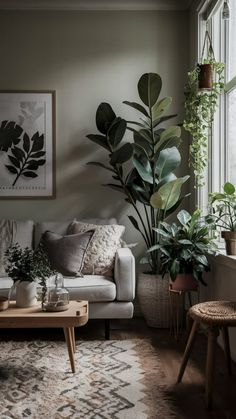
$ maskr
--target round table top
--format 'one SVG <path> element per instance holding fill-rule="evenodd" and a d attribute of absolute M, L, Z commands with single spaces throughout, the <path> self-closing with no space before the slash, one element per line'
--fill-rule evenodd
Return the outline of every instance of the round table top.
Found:
<path fill-rule="evenodd" d="M 206 302 L 200 303 L 193 306 L 189 309 L 189 315 L 194 319 L 199 321 L 213 325 L 223 325 L 228 326 L 226 325 L 236 326 L 236 302 L 228 301 L 210 301 Z"/>

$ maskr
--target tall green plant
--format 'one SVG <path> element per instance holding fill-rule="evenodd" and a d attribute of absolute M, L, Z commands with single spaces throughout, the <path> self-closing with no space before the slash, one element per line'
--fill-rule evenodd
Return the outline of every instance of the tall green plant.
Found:
<path fill-rule="evenodd" d="M 141 76 L 138 83 L 138 93 L 142 103 L 127 101 L 123 102 L 143 115 L 138 121 L 128 121 L 116 116 L 109 103 L 101 103 L 97 109 L 96 118 L 96 123 L 99 134 L 90 134 L 86 137 L 103 147 L 108 153 L 109 165 L 99 162 L 89 162 L 88 164 L 102 167 L 110 172 L 115 182 L 106 185 L 123 193 L 126 201 L 130 203 L 134 209 L 136 217 L 128 216 L 135 229 L 139 231 L 148 249 L 159 241 L 158 234 L 153 229 L 176 209 L 185 197 L 180 195 L 182 186 L 186 181 L 188 176 L 177 178 L 174 172 L 181 162 L 181 158 L 178 148 L 180 144 L 181 130 L 179 126 L 171 126 L 163 129 L 163 123 L 177 115 L 165 115 L 172 102 L 172 97 L 159 98 L 162 86 L 162 81 L 160 75 L 153 73 L 146 73 Z M 158 252 L 154 252 L 148 256 L 152 273 L 160 273 Z M 126 129 L 132 132 L 134 141 L 122 142 Z"/>

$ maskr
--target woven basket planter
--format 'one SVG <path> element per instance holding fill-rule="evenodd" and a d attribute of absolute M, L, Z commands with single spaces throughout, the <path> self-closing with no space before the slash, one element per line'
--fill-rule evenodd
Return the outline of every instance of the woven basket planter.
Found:
<path fill-rule="evenodd" d="M 162 275 L 155 275 L 144 273 L 140 273 L 138 276 L 137 294 L 141 310 L 148 326 L 152 327 L 161 328 L 168 328 L 170 325 L 170 309 L 169 286 L 169 277 L 162 278 Z"/>

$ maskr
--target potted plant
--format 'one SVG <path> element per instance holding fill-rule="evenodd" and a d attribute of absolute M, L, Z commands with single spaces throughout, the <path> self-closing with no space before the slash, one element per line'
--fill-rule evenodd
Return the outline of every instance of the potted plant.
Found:
<path fill-rule="evenodd" d="M 223 92 L 224 86 L 224 64 L 215 60 L 214 54 L 211 43 L 208 31 L 206 32 L 201 61 L 188 75 L 184 91 L 185 97 L 185 117 L 183 127 L 192 135 L 192 142 L 190 146 L 190 161 L 195 177 L 195 186 L 199 187 L 204 185 L 204 171 L 207 165 L 208 153 L 208 138 L 211 131 L 213 121 L 217 106 L 219 95 Z M 210 43 L 207 58 L 203 59 L 204 48 L 208 37 Z"/>
<path fill-rule="evenodd" d="M 33 305 L 37 302 L 37 283 L 43 287 L 43 292 L 46 292 L 46 279 L 56 272 L 51 267 L 46 254 L 40 245 L 37 250 L 33 250 L 27 247 L 22 249 L 17 242 L 7 249 L 5 253 L 5 269 L 7 274 L 13 281 L 13 286 L 16 290 L 16 305 L 19 307 L 29 307 Z"/>
<path fill-rule="evenodd" d="M 221 232 L 221 236 L 225 239 L 226 247 L 226 253 L 229 255 L 236 255 L 236 198 L 235 187 L 231 182 L 226 182 L 223 187 L 223 193 L 218 192 L 210 193 L 209 196 L 209 203 L 212 214 L 208 217 L 214 221 L 214 226 L 224 230 Z"/>
<path fill-rule="evenodd" d="M 205 284 L 203 277 L 203 273 L 209 271 L 209 264 L 206 256 L 210 254 L 215 254 L 216 250 L 216 246 L 213 241 L 213 238 L 209 236 L 209 230 L 211 221 L 206 218 L 201 216 L 201 210 L 196 210 L 192 215 L 182 209 L 177 215 L 178 225 L 175 223 L 169 224 L 165 222 L 160 222 L 159 228 L 154 230 L 160 235 L 160 242 L 147 251 L 152 252 L 157 250 L 161 252 L 161 272 L 162 276 L 169 274 L 171 282 L 170 286 L 173 290 L 184 291 L 193 290 L 197 288 L 198 282 Z"/>
<path fill-rule="evenodd" d="M 126 101 L 124 103 L 139 112 L 143 116 L 137 121 L 128 121 L 116 116 L 111 106 L 106 103 L 99 104 L 96 114 L 96 123 L 99 134 L 88 134 L 88 139 L 103 147 L 108 155 L 108 164 L 97 162 L 91 162 L 87 164 L 101 167 L 109 171 L 115 181 L 106 185 L 124 194 L 126 200 L 134 209 L 136 217 L 129 216 L 130 221 L 136 230 L 138 230 L 148 248 L 159 242 L 158 234 L 151 227 L 157 227 L 159 223 L 175 211 L 185 197 L 181 192 L 182 186 L 190 176 L 177 177 L 174 173 L 182 161 L 178 148 L 181 141 L 181 128 L 175 125 L 164 128 L 162 124 L 177 115 L 166 113 L 172 102 L 172 97 L 159 98 L 162 86 L 161 77 L 155 73 L 146 73 L 141 76 L 138 82 L 138 93 L 142 103 Z M 140 276 L 138 283 L 138 289 L 139 299 L 145 298 L 151 301 L 153 294 L 157 294 L 157 287 L 162 287 L 164 283 L 161 279 L 158 252 L 148 254 L 149 272 L 144 278 Z M 133 134 L 133 141 L 121 142 L 127 129 Z M 157 314 L 157 326 L 161 326 L 161 316 Z M 168 298 L 168 290 L 166 286 L 166 293 Z M 146 295 L 150 290 L 150 296 Z"/>

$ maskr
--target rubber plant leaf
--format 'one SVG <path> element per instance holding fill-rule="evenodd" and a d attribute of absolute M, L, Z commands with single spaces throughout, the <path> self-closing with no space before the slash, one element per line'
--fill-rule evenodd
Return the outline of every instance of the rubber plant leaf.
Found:
<path fill-rule="evenodd" d="M 183 185 L 189 177 L 190 176 L 184 176 L 186 177 L 178 178 L 175 180 L 163 185 L 158 191 L 154 193 L 151 197 L 150 203 L 154 208 L 158 208 L 163 210 L 166 211 L 170 210 L 178 201 L 180 196 L 182 184 Z"/>
<path fill-rule="evenodd" d="M 114 120 L 116 117 L 116 116 L 110 104 L 102 102 L 99 106 L 96 113 L 96 124 L 97 128 L 101 133 L 106 135 L 109 128 L 111 124 Z"/>
<path fill-rule="evenodd" d="M 111 124 L 109 129 L 107 133 L 110 143 L 114 149 L 116 149 L 118 145 L 119 145 L 123 138 L 126 130 L 127 124 L 125 120 L 120 118 L 116 118 L 114 122 Z"/>
<path fill-rule="evenodd" d="M 146 110 L 143 106 L 135 102 L 125 101 L 123 101 L 123 103 L 137 110 L 143 114 L 145 116 L 149 118 L 149 115 Z"/>
<path fill-rule="evenodd" d="M 160 153 L 156 163 L 155 171 L 158 176 L 160 180 L 172 172 L 180 165 L 181 159 L 180 153 L 176 147 L 172 147 L 162 150 Z"/>
<path fill-rule="evenodd" d="M 143 103 L 151 109 L 158 99 L 162 86 L 162 82 L 161 78 L 158 74 L 152 73 L 144 73 L 139 80 L 138 85 L 138 90 L 139 96 Z"/>
<path fill-rule="evenodd" d="M 133 148 L 131 144 L 130 143 L 126 143 L 114 152 L 112 153 L 110 162 L 111 162 L 112 165 L 118 164 L 122 164 L 128 161 L 132 157 L 133 153 Z"/>
<path fill-rule="evenodd" d="M 164 112 L 168 109 L 172 102 L 172 98 L 170 97 L 166 97 L 160 100 L 161 101 L 156 102 L 152 108 L 151 112 L 152 114 L 152 120 L 154 121 L 160 117 L 161 117 L 162 113 Z"/>
<path fill-rule="evenodd" d="M 145 181 L 151 184 L 153 184 L 153 179 L 151 166 L 148 160 L 146 160 L 146 164 L 145 165 L 138 159 L 137 155 L 134 155 L 132 160 L 134 166 L 138 172 L 141 178 Z"/>
<path fill-rule="evenodd" d="M 106 137 L 101 135 L 95 134 L 90 134 L 86 136 L 88 137 L 86 138 L 88 138 L 93 142 L 101 146 L 107 150 L 110 151 L 109 145 L 108 145 Z"/>

